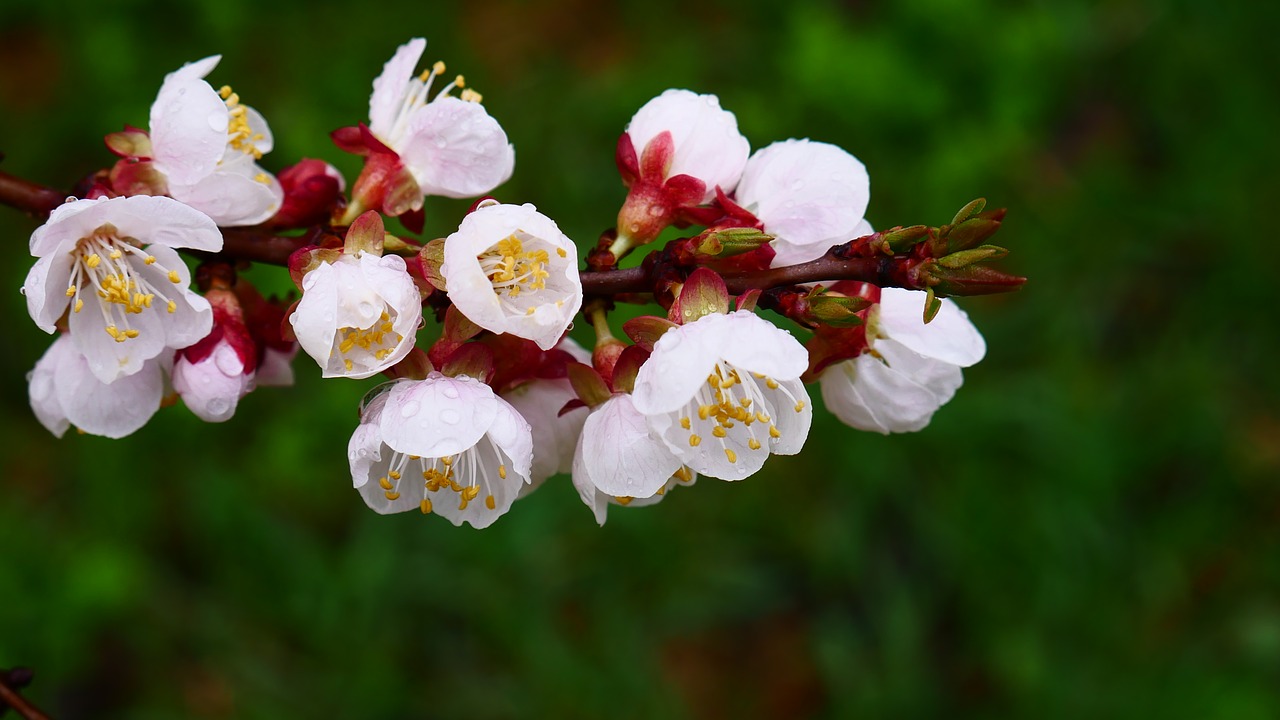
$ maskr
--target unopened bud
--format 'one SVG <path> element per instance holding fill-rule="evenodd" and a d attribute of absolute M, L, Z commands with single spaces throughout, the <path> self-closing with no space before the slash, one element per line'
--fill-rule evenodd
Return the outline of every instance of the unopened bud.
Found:
<path fill-rule="evenodd" d="M 722 258 L 731 257 L 756 250 L 773 240 L 774 236 L 752 227 L 738 227 L 707 231 L 693 241 L 693 250 L 696 255 Z"/>
<path fill-rule="evenodd" d="M 952 226 L 958 225 L 978 215 L 982 212 L 986 204 L 985 198 L 979 198 L 970 202 L 958 211 L 951 223 Z"/>
<path fill-rule="evenodd" d="M 883 247 L 887 247 L 895 253 L 905 252 L 911 249 L 929 234 L 930 228 L 922 224 L 908 227 L 897 227 L 881 233 L 880 242 Z"/>
<path fill-rule="evenodd" d="M 952 227 L 945 236 L 946 242 L 945 246 L 948 253 L 954 253 L 972 248 L 981 244 L 997 232 L 1001 225 L 1000 221 L 984 217 L 974 217 Z"/>
<path fill-rule="evenodd" d="M 949 268 L 958 268 L 1002 258 L 1008 254 L 1008 250 L 999 246 L 986 245 L 976 248 L 952 253 L 937 260 L 938 265 Z"/>
<path fill-rule="evenodd" d="M 944 296 L 968 296 L 1000 293 L 1018 290 L 1027 280 L 1023 277 L 1010 275 L 984 265 L 968 265 L 958 268 L 949 268 L 933 263 L 922 269 L 921 275 L 938 294 Z"/>
<path fill-rule="evenodd" d="M 807 297 L 807 310 L 805 319 L 815 323 L 835 327 L 851 327 L 862 324 L 863 320 L 858 314 L 870 305 L 869 301 L 861 297 L 851 297 L 829 292 L 814 292 Z"/>

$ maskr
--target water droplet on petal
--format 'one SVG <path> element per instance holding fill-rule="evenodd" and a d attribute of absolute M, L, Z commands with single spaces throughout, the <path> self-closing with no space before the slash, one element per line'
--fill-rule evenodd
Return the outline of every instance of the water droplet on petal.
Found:
<path fill-rule="evenodd" d="M 458 399 L 459 394 L 456 388 L 450 384 L 445 384 L 441 389 L 441 394 L 445 397 L 451 399 Z"/>
<path fill-rule="evenodd" d="M 794 179 L 791 184 L 791 189 L 797 191 L 802 190 L 805 184 L 803 180 L 799 179 Z"/>
<path fill-rule="evenodd" d="M 415 415 L 419 412 L 420 406 L 418 402 L 414 401 L 410 401 L 401 408 L 401 415 L 405 418 L 409 418 Z"/>
<path fill-rule="evenodd" d="M 449 409 L 441 410 L 440 419 L 444 423 L 452 425 L 457 424 L 460 420 L 460 414 L 456 411 Z"/>

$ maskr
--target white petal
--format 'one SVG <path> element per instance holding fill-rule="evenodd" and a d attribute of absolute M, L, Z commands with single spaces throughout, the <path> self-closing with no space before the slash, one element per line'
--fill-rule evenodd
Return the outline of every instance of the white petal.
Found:
<path fill-rule="evenodd" d="M 252 175 L 244 172 L 220 169 L 202 177 L 192 184 L 186 185 L 170 183 L 170 193 L 174 198 L 206 214 L 220 225 L 231 227 L 254 225 L 271 218 L 280 208 L 283 198 L 283 189 L 275 178 L 254 165 L 249 166 L 260 171 Z"/>
<path fill-rule="evenodd" d="M 371 470 L 382 458 L 382 450 L 387 447 L 382 443 L 380 427 L 377 422 L 359 424 L 349 443 L 348 456 L 354 487 L 359 489 L 369 483 Z"/>
<path fill-rule="evenodd" d="M 73 250 L 76 242 L 106 224 L 115 226 L 120 237 L 134 237 L 144 245 L 154 244 L 212 252 L 221 250 L 223 242 L 222 236 L 216 225 L 208 216 L 171 198 L 147 196 L 131 196 L 90 200 L 80 200 L 65 204 L 54 210 L 48 222 L 34 233 L 31 240 L 31 254 L 41 256 Z"/>
<path fill-rule="evenodd" d="M 703 202 L 709 202 L 715 195 L 715 187 L 719 186 L 727 193 L 732 192 L 739 180 L 748 159 L 749 144 L 739 131 L 735 116 L 720 107 L 719 100 L 715 95 L 699 95 L 687 90 L 669 89 L 640 108 L 628 125 L 626 131 L 630 136 L 638 155 L 642 155 L 646 144 L 663 131 L 672 132 L 675 152 L 667 177 L 684 174 L 703 180 L 708 187 Z"/>
<path fill-rule="evenodd" d="M 769 438 L 770 453 L 781 455 L 797 455 L 803 447 L 809 433 L 812 421 L 812 403 L 803 383 L 799 379 L 780 381 L 780 388 L 775 391 L 763 390 L 767 393 L 772 393 L 775 407 L 771 415 L 773 421 L 780 434 L 780 438 Z"/>
<path fill-rule="evenodd" d="M 164 84 L 151 108 L 150 131 L 154 162 L 171 184 L 185 185 L 194 183 L 213 172 L 227 145 L 229 114 L 226 104 L 216 91 L 204 80 L 191 78 L 176 78 Z"/>
<path fill-rule="evenodd" d="M 383 72 L 373 81 L 373 91 L 370 98 L 369 113 L 370 119 L 369 128 L 376 135 L 387 137 L 400 109 L 408 83 L 412 77 L 426 45 L 425 38 L 414 38 L 399 47 L 391 59 L 384 64 Z"/>
<path fill-rule="evenodd" d="M 741 310 L 726 315 L 719 325 L 717 345 L 725 361 L 739 368 L 768 376 L 776 380 L 789 380 L 799 377 L 808 367 L 808 354 L 804 347 L 788 332 L 749 311 Z"/>
<path fill-rule="evenodd" d="M 465 101 L 450 96 L 437 99 L 416 110 L 410 121 L 408 139 L 400 150 L 400 156 L 425 194 L 456 198 L 468 198 L 486 194 L 510 178 L 514 165 L 514 150 L 502 128 L 479 103 Z"/>
<path fill-rule="evenodd" d="M 160 363 L 154 360 L 147 362 L 138 371 L 107 384 L 98 380 L 90 370 L 87 360 L 78 353 L 62 353 L 55 369 L 56 395 L 70 422 L 84 432 L 111 438 L 119 438 L 129 435 L 144 425 L 159 408 L 164 383 Z"/>
<path fill-rule="evenodd" d="M 806 140 L 788 140 L 773 144 L 756 152 L 748 161 L 736 193 L 737 202 L 754 213 L 763 222 L 765 231 L 776 236 L 774 266 L 788 265 L 815 259 L 833 245 L 851 239 L 863 218 L 869 199 L 869 178 L 864 165 L 853 156 L 837 146 Z"/>
<path fill-rule="evenodd" d="M 175 311 L 169 314 L 163 302 L 155 304 L 153 309 L 142 314 L 154 314 L 159 318 L 167 347 L 178 349 L 187 347 L 208 336 L 212 329 L 212 310 L 207 300 L 190 289 L 190 273 L 186 264 L 177 252 L 167 247 L 152 245 L 146 250 L 157 259 L 150 265 L 131 260 L 131 268 L 156 288 L 162 288 L 167 297 L 175 302 Z M 176 271 L 179 279 L 176 284 L 169 279 L 169 271 Z"/>
<path fill-rule="evenodd" d="M 606 522 L 608 501 L 606 496 L 600 492 L 591 478 L 585 468 L 584 443 L 580 440 L 575 451 L 572 473 L 572 482 L 582 501 L 592 512 L 599 526 L 603 526 Z"/>
<path fill-rule="evenodd" d="M 962 367 L 968 367 L 983 359 L 986 350 L 985 341 L 965 312 L 949 299 L 941 299 L 942 307 L 932 321 L 925 325 L 922 314 L 926 292 L 892 288 L 882 288 L 878 322 L 882 333 L 923 356 Z"/>
<path fill-rule="evenodd" d="M 165 84 L 181 81 L 202 80 L 219 64 L 222 55 L 213 55 L 185 64 L 180 68 L 166 75 L 163 82 Z"/>
<path fill-rule="evenodd" d="M 828 409 L 843 422 L 855 428 L 888 434 L 892 432 L 914 432 L 926 426 L 937 409 L 950 400 L 963 381 L 961 370 L 955 365 L 923 357 L 890 339 L 876 342 L 876 350 L 884 357 L 885 363 L 868 354 L 829 367 L 820 378 L 822 394 Z"/>
<path fill-rule="evenodd" d="M 535 379 L 524 383 L 500 396 L 515 408 L 531 427 L 533 444 L 533 459 L 531 471 L 531 483 L 538 484 L 554 474 L 571 470 L 573 456 L 581 430 L 589 411 L 584 407 L 577 408 L 562 416 L 557 415 L 567 402 L 577 397 L 569 381 L 562 379 Z"/>
<path fill-rule="evenodd" d="M 649 359 L 644 362 L 637 374 L 632 398 L 636 409 L 647 415 L 670 413 L 684 407 L 704 383 L 719 361 L 722 347 L 718 347 L 725 315 L 708 315 L 690 324 L 671 329 L 659 338 Z"/>
<path fill-rule="evenodd" d="M 181 396 L 184 403 L 192 412 L 206 422 L 224 422 L 233 416 L 239 399 L 250 390 L 253 375 L 244 375 L 243 364 L 234 348 L 224 341 L 219 343 L 209 355 L 196 364 L 181 357 L 174 365 L 172 383 L 175 391 Z"/>
<path fill-rule="evenodd" d="M 76 354 L 73 344 L 67 335 L 59 335 L 45 353 L 37 362 L 33 370 L 27 375 L 30 404 L 34 413 L 41 424 L 57 437 L 61 438 L 70 425 L 56 392 L 57 376 L 56 369 L 63 354 Z"/>
<path fill-rule="evenodd" d="M 583 428 L 582 439 L 584 457 L 583 468 L 587 476 L 601 492 L 613 496 L 648 497 L 656 493 L 680 467 L 681 462 L 659 439 L 651 435 L 644 415 L 636 410 L 629 395 L 616 395 L 591 412 Z"/>
<path fill-rule="evenodd" d="M 57 321 L 66 310 L 71 299 L 66 295 L 66 290 L 69 285 L 73 259 L 63 253 L 39 258 L 27 275 L 21 290 L 26 299 L 27 307 L 30 315 L 38 327 L 48 333 L 54 332 Z"/>
<path fill-rule="evenodd" d="M 267 122 L 260 112 L 248 105 L 241 105 L 246 111 L 245 119 L 251 133 L 252 143 L 257 150 L 264 155 L 270 152 L 274 146 L 274 140 L 273 135 Z"/>
<path fill-rule="evenodd" d="M 660 435 L 670 451 L 678 457 L 680 462 L 700 474 L 729 481 L 742 480 L 758 471 L 769 456 L 768 430 L 758 423 L 754 423 L 754 435 L 762 444 L 760 449 L 752 450 L 749 445 L 753 430 L 740 422 L 727 431 L 724 438 L 715 437 L 711 429 L 715 420 L 703 421 L 688 407 L 676 412 L 647 416 L 653 433 Z M 691 419 L 691 430 L 685 430 L 679 422 L 683 416 Z M 695 446 L 689 442 L 692 434 L 698 435 L 702 442 Z M 734 453 L 732 461 L 728 452 Z"/>
<path fill-rule="evenodd" d="M 103 383 L 112 383 L 123 377 L 134 374 L 142 370 L 144 363 L 166 350 L 165 334 L 161 320 L 155 309 L 127 316 L 132 329 L 140 331 L 137 337 L 118 342 L 106 332 L 106 322 L 103 317 L 98 298 L 87 300 L 80 313 L 69 313 L 69 331 L 74 344 L 95 376 Z"/>
<path fill-rule="evenodd" d="M 459 454 L 476 444 L 493 424 L 499 413 L 499 400 L 488 386 L 466 376 L 451 378 L 433 372 L 426 380 L 397 383 L 389 392 L 380 420 L 383 442 L 398 452 L 426 457 L 440 457 Z"/>
<path fill-rule="evenodd" d="M 295 343 L 288 351 L 281 351 L 271 347 L 266 347 L 255 373 L 255 382 L 260 387 L 285 387 L 294 385 L 294 375 L 291 362 L 298 352 L 298 347 Z"/>
<path fill-rule="evenodd" d="M 289 320 L 299 344 L 323 369 L 329 368 L 337 327 L 338 288 L 337 275 L 334 264 L 323 263 L 305 275 L 302 282 L 303 294 Z"/>

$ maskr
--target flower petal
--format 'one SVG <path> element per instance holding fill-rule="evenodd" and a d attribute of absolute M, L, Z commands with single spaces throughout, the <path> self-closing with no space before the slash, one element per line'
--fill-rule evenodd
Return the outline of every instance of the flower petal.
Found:
<path fill-rule="evenodd" d="M 380 419 L 383 441 L 395 451 L 425 457 L 440 457 L 459 454 L 476 444 L 493 424 L 499 413 L 499 401 L 488 386 L 467 376 L 451 378 L 433 372 L 426 380 L 397 383 L 388 393 L 386 403 Z"/>
<path fill-rule="evenodd" d="M 60 355 L 56 368 L 56 395 L 70 423 L 87 433 L 116 439 L 129 435 L 143 426 L 159 408 L 164 384 L 160 361 L 152 360 L 142 365 L 137 372 L 119 378 L 108 384 L 99 380 L 91 370 L 88 360 L 80 353 L 68 352 Z"/>
<path fill-rule="evenodd" d="M 614 496 L 649 497 L 656 493 L 680 467 L 681 461 L 657 438 L 651 435 L 644 415 L 636 410 L 629 395 L 616 395 L 592 411 L 584 424 L 581 442 L 585 448 L 582 469 L 594 485 L 603 493 Z"/>
<path fill-rule="evenodd" d="M 748 141 L 739 131 L 735 115 L 720 108 L 719 99 L 714 95 L 700 95 L 684 89 L 670 89 L 648 102 L 633 116 L 626 130 L 637 152 L 641 154 L 650 141 L 664 131 L 672 132 L 675 152 L 666 176 L 689 175 L 706 183 L 705 203 L 714 198 L 717 185 L 728 194 L 735 188 L 746 164 L 750 150 Z"/>
<path fill-rule="evenodd" d="M 58 336 L 42 357 L 37 362 L 32 371 L 27 374 L 29 399 L 33 411 L 40 423 L 54 435 L 60 439 L 69 427 L 70 423 L 56 394 L 57 378 L 56 370 L 62 356 L 68 354 L 76 354 L 72 341 L 67 335 L 63 334 Z"/>
<path fill-rule="evenodd" d="M 952 364 L 921 356 L 896 341 L 882 339 L 876 343 L 876 350 L 884 358 L 883 362 L 868 354 L 829 367 L 820 378 L 822 394 L 827 408 L 843 422 L 855 428 L 888 434 L 892 432 L 915 432 L 926 426 L 935 412 L 952 397 L 963 381 L 961 369 Z"/>
<path fill-rule="evenodd" d="M 449 96 L 437 99 L 416 110 L 410 120 L 409 140 L 399 151 L 402 159 L 425 194 L 456 198 L 468 198 L 486 194 L 510 178 L 514 165 L 514 149 L 501 126 L 490 116 L 482 105 Z"/>
<path fill-rule="evenodd" d="M 212 173 L 223 155 L 228 137 L 229 111 L 220 95 L 205 80 L 185 77 L 176 77 L 165 82 L 152 106 L 150 116 L 150 132 L 154 161 L 157 168 L 166 175 L 170 185 L 190 185 Z"/>
<path fill-rule="evenodd" d="M 20 291 L 25 297 L 29 313 L 36 325 L 47 333 L 53 333 L 58 320 L 66 310 L 70 299 L 66 294 L 66 290 L 69 285 L 73 262 L 71 258 L 61 253 L 39 258 L 28 274 Z"/>
<path fill-rule="evenodd" d="M 930 323 L 923 323 L 922 311 L 926 294 L 922 291 L 907 290 L 899 288 L 882 288 L 878 322 L 883 334 L 925 357 L 967 368 L 983 359 L 986 350 L 985 341 L 965 312 L 949 299 L 941 299 L 942 307 Z"/>
<path fill-rule="evenodd" d="M 393 57 L 385 63 L 382 73 L 375 79 L 369 105 L 370 129 L 375 135 L 386 137 L 389 133 L 403 102 L 405 91 L 426 46 L 426 41 L 422 38 L 414 38 L 399 47 Z"/>

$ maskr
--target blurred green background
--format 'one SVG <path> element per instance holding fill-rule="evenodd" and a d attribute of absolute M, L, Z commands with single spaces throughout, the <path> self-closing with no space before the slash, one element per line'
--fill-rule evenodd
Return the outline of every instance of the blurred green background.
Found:
<path fill-rule="evenodd" d="M 370 82 L 399 43 L 416 34 L 481 92 L 517 147 L 516 175 L 499 196 L 534 203 L 584 245 L 611 223 L 624 194 L 611 160 L 616 137 L 641 103 L 669 86 L 717 93 L 755 147 L 793 136 L 838 143 L 863 159 L 874 180 L 869 219 L 877 226 L 945 222 L 962 203 L 980 195 L 1011 211 L 998 239 L 1014 251 L 1002 266 L 1032 279 L 1021 294 L 962 302 L 989 341 L 989 354 L 925 432 L 889 438 L 854 432 L 822 413 L 802 456 L 776 459 L 745 483 L 702 482 L 651 509 L 614 509 L 602 530 L 560 477 L 482 533 L 421 516 L 376 517 L 350 488 L 344 452 L 360 396 L 377 381 L 326 381 L 301 357 L 297 387 L 252 393 L 229 424 L 203 425 L 182 407 L 167 408 L 131 439 L 53 438 L 30 415 L 23 378 L 50 341 L 29 321 L 17 290 L 30 264 L 25 245 L 35 221 L 0 207 L 4 312 L 15 322 L 0 361 L 4 435 L 0 481 L 0 666 L 31 665 L 38 675 L 27 695 L 57 718 L 514 717 L 788 718 L 881 716 L 1275 718 L 1280 712 L 1280 351 L 1270 292 L 1280 255 L 1268 221 L 1280 198 L 1275 8 L 1264 3 L 863 0 L 844 4 L 653 0 L 616 6 L 580 0 L 322 5 L 306 1 L 149 4 L 124 0 L 106 6 L 0 3 L 0 141 L 5 171 L 61 187 L 112 161 L 100 138 L 128 123 L 143 125 L 162 76 L 186 61 L 222 52 L 212 83 L 229 83 L 272 122 L 278 145 L 263 163 L 274 171 L 302 156 L 329 158 L 353 179 L 359 165 L 330 146 L 327 131 L 365 119 Z M 428 234 L 453 229 L 466 203 L 430 202 Z M 283 272 L 267 268 L 255 277 L 283 287 Z"/>

